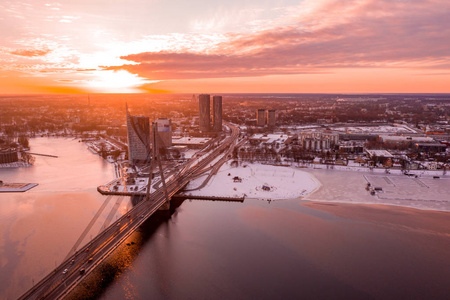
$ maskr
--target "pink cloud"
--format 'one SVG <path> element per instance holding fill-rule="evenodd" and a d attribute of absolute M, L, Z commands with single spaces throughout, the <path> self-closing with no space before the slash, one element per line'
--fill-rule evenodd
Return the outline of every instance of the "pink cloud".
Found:
<path fill-rule="evenodd" d="M 17 49 L 15 50 L 9 52 L 9 53 L 14 55 L 28 57 L 35 57 L 44 56 L 52 51 L 48 49 Z"/>
<path fill-rule="evenodd" d="M 450 18 L 450 2 L 443 0 L 413 0 L 409 1 L 393 0 L 339 1 L 325 1 L 309 15 L 300 15 L 295 25 L 279 27 L 251 34 L 228 34 L 228 41 L 215 45 L 207 53 L 173 52 L 166 51 L 156 52 L 146 52 L 122 57 L 121 58 L 137 63 L 105 68 L 113 70 L 125 70 L 153 80 L 237 77 L 328 72 L 334 68 L 413 68 L 448 69 L 450 61 L 450 28 L 447 23 Z"/>

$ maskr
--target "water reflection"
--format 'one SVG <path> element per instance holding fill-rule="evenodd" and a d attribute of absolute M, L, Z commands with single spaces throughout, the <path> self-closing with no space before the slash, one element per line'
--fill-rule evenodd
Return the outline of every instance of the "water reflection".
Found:
<path fill-rule="evenodd" d="M 0 177 L 4 182 L 38 183 L 38 186 L 25 193 L 0 193 L 0 298 L 15 299 L 32 286 L 33 282 L 37 282 L 62 261 L 102 203 L 106 199 L 95 190 L 97 186 L 113 179 L 113 167 L 89 151 L 85 144 L 69 138 L 35 138 L 30 140 L 32 152 L 57 155 L 58 158 L 36 156 L 35 166 L 28 168 L 0 168 Z M 100 224 L 92 229 L 98 231 Z M 100 221 L 104 220 L 106 216 L 101 216 Z M 84 243 L 91 238 L 89 234 Z"/>
<path fill-rule="evenodd" d="M 401 224 L 410 226 L 414 223 L 414 230 L 405 230 L 404 226 L 391 226 L 399 214 L 399 208 L 341 205 L 328 206 L 295 200 L 268 203 L 264 201 L 251 200 L 240 203 L 201 201 L 185 201 L 177 210 L 178 214 L 153 231 L 147 242 L 143 243 L 140 253 L 133 263 L 100 298 L 105 299 L 141 298 L 166 299 L 204 298 L 209 299 L 326 299 L 423 298 L 446 299 L 448 292 L 448 268 L 441 268 L 449 263 L 449 229 L 441 226 L 444 221 L 449 226 L 448 213 L 417 211 L 403 208 Z M 417 230 L 423 226 L 427 231 Z"/>
<path fill-rule="evenodd" d="M 177 217 L 177 211 L 184 200 L 171 200 L 171 209 L 168 211 L 157 211 L 148 219 L 128 238 L 91 274 L 84 280 L 83 284 L 78 286 L 69 296 L 69 299 L 95 299 L 101 296 L 111 285 L 118 277 L 121 277 L 128 272 L 136 270 L 136 259 L 141 255 L 142 251 L 149 243 L 153 243 L 154 239 L 165 239 L 166 246 L 171 243 L 171 225 Z M 166 259 L 160 258 L 170 256 L 170 247 L 163 247 L 156 250 L 155 256 L 149 257 L 157 266 L 156 272 L 162 276 L 169 275 L 161 271 L 172 263 Z M 126 298 L 134 299 L 137 295 L 132 282 L 126 282 L 125 286 Z M 133 201 L 142 201 L 142 197 L 133 197 Z M 161 283 L 171 279 L 167 277 L 162 280 Z M 139 274 L 145 278 L 149 274 Z"/>

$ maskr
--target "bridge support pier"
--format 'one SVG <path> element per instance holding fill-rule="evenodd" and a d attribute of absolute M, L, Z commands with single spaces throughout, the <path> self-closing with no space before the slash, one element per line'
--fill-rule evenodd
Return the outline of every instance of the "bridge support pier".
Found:
<path fill-rule="evenodd" d="M 167 201 L 157 210 L 162 211 L 169 211 L 170 209 L 170 201 Z"/>

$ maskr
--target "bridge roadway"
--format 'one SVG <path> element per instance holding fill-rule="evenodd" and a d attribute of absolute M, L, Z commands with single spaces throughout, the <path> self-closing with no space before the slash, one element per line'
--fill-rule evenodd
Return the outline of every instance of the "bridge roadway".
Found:
<path fill-rule="evenodd" d="M 162 188 L 160 188 L 151 194 L 150 200 L 142 201 L 134 207 L 125 215 L 121 217 L 74 254 L 67 259 L 60 265 L 23 295 L 18 299 L 60 299 L 65 296 L 91 272 L 146 220 L 164 204 L 166 203 L 165 194 Z M 232 131 L 231 135 L 220 145 L 200 161 L 191 160 L 179 173 L 171 178 L 166 184 L 169 197 L 173 196 L 177 192 L 191 180 L 191 177 L 206 167 L 222 152 L 234 145 L 239 135 L 239 131 L 237 127 L 229 124 Z M 81 268 L 85 270 L 83 274 L 80 273 Z M 62 274 L 66 268 L 68 272 Z"/>
<path fill-rule="evenodd" d="M 201 189 L 205 187 L 212 177 L 212 176 L 216 175 L 219 170 L 224 163 L 228 160 L 229 160 L 229 156 L 231 156 L 234 147 L 229 147 L 224 153 L 224 155 L 211 167 L 207 169 L 203 169 L 195 174 L 192 178 L 196 178 L 203 175 L 206 171 L 210 171 L 208 175 L 205 179 L 198 187 L 189 189 L 184 189 L 184 191 L 193 191 Z M 247 138 L 244 138 L 239 142 L 234 146 L 239 147 L 247 141 Z"/>

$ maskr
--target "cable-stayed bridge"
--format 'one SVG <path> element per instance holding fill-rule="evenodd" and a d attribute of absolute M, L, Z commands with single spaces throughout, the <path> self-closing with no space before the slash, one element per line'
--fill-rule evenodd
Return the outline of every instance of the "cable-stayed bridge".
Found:
<path fill-rule="evenodd" d="M 103 230 L 81 249 L 75 250 L 81 242 L 82 238 L 78 240 L 65 260 L 45 277 L 18 299 L 59 299 L 65 296 L 82 281 L 85 276 L 91 272 L 127 238 L 153 214 L 162 207 L 170 205 L 167 201 L 169 199 L 189 183 L 190 180 L 211 169 L 211 164 L 222 153 L 226 158 L 231 154 L 239 136 L 239 129 L 229 123 L 231 130 L 231 135 L 226 138 L 215 148 L 199 157 L 193 158 L 165 182 L 165 189 L 164 184 L 154 183 L 153 187 L 159 187 L 151 193 L 148 198 L 138 203 L 125 214 Z M 224 163 L 224 159 L 219 159 L 216 164 Z M 105 201 L 110 201 L 109 197 Z"/>

